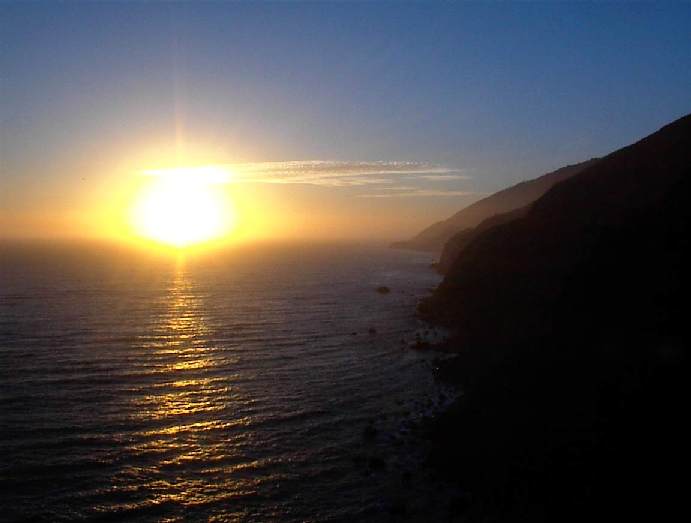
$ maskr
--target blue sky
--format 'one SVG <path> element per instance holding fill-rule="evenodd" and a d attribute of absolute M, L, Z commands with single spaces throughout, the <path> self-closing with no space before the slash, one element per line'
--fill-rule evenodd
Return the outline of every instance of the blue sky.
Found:
<path fill-rule="evenodd" d="M 198 162 L 212 164 L 279 162 L 378 162 L 382 165 L 423 164 L 444 176 L 411 179 L 383 191 L 357 185 L 330 189 L 310 203 L 324 198 L 336 209 L 350 205 L 359 212 L 384 199 L 390 213 L 400 213 L 402 226 L 412 228 L 448 214 L 481 195 L 559 167 L 612 151 L 691 111 L 691 3 L 292 3 L 270 4 L 203 3 L 4 3 L 0 5 L 0 175 L 9 189 L 0 201 L 4 208 L 29 209 L 36 205 L 79 206 L 84 191 L 68 190 L 85 173 L 108 180 L 122 175 L 122 158 L 152 158 L 157 150 L 185 149 Z M 50 199 L 58 186 L 60 197 L 59 203 Z M 404 234 L 387 225 L 383 231 Z"/>

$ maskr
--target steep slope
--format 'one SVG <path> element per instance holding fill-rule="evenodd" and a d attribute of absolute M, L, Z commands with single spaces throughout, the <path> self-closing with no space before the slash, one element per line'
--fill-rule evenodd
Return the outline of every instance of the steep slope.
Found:
<path fill-rule="evenodd" d="M 465 396 L 436 428 L 434 461 L 445 473 L 460 480 L 473 495 L 466 514 L 469 521 L 560 521 L 648 519 L 670 520 L 688 511 L 684 482 L 677 481 L 691 463 L 688 442 L 691 435 L 680 413 L 687 409 L 689 345 L 688 313 L 691 224 L 691 116 L 686 116 L 635 144 L 615 152 L 570 179 L 560 183 L 535 202 L 522 217 L 491 228 L 473 238 L 450 267 L 442 284 L 421 308 L 422 314 L 455 328 L 459 358 L 441 371 L 462 384 Z"/>
<path fill-rule="evenodd" d="M 500 214 L 495 215 L 483 221 L 475 227 L 462 230 L 450 238 L 444 245 L 439 261 L 436 266 L 439 273 L 445 274 L 450 268 L 461 252 L 472 240 L 493 227 L 507 223 L 525 215 L 529 209 L 529 205 L 515 210 Z"/>
<path fill-rule="evenodd" d="M 595 263 L 597 249 L 610 249 L 611 242 L 622 243 L 623 234 L 633 234 L 637 241 L 625 246 L 637 254 L 630 259 L 623 259 L 624 251 L 618 256 L 621 267 L 619 273 L 608 275 L 617 279 L 648 258 L 658 259 L 669 251 L 652 252 L 655 242 L 677 240 L 677 236 L 668 237 L 671 223 L 659 230 L 650 230 L 650 225 L 668 216 L 668 208 L 687 182 L 686 176 L 691 168 L 691 143 L 688 135 L 691 117 L 686 117 L 664 128 L 643 140 L 609 155 L 576 176 L 557 185 L 532 205 L 524 216 L 492 228 L 476 236 L 451 265 L 447 276 L 429 304 L 443 304 L 443 315 L 459 321 L 455 313 L 461 307 L 469 329 L 474 329 L 484 307 L 494 309 L 499 300 L 524 305 L 539 304 L 562 297 L 567 280 L 573 277 L 587 263 Z M 534 327 L 541 327 L 544 322 L 536 322 Z M 649 260 L 656 267 L 660 262 Z"/>
<path fill-rule="evenodd" d="M 529 181 L 523 182 L 493 194 L 472 204 L 445 220 L 434 224 L 422 231 L 410 240 L 393 243 L 392 247 L 418 250 L 439 251 L 452 236 L 467 229 L 475 227 L 485 220 L 495 215 L 502 214 L 525 206 L 536 200 L 556 184 L 578 173 L 597 162 L 596 158 L 581 163 L 564 167 Z"/>

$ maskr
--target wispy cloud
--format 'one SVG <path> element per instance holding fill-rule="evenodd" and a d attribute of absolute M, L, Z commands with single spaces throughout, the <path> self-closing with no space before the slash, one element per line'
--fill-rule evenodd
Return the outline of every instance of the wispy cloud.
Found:
<path fill-rule="evenodd" d="M 258 163 L 236 164 L 226 166 L 232 174 L 232 181 L 242 182 L 293 184 L 308 184 L 335 187 L 340 187 L 398 183 L 402 178 L 432 176 L 439 181 L 448 176 L 454 179 L 459 176 L 459 170 L 422 162 L 378 161 L 374 162 L 351 162 L 313 160 L 309 161 L 265 162 Z"/>
<path fill-rule="evenodd" d="M 417 176 L 417 178 L 430 181 L 439 181 L 462 180 L 468 180 L 472 178 L 468 175 L 460 174 L 455 174 L 450 172 L 445 174 L 426 174 Z"/>
<path fill-rule="evenodd" d="M 421 197 L 444 197 L 475 196 L 483 194 L 471 191 L 453 190 L 412 189 L 403 191 L 393 190 L 386 192 L 357 195 L 360 197 L 365 198 L 398 198 Z"/>
<path fill-rule="evenodd" d="M 211 165 L 172 169 L 148 170 L 142 173 L 149 176 L 171 177 L 180 176 L 186 178 L 192 176 L 196 180 L 208 183 L 230 184 L 249 183 L 272 184 L 300 184 L 327 187 L 349 187 L 356 188 L 377 187 L 377 193 L 355 194 L 359 197 L 370 198 L 419 197 L 430 196 L 466 196 L 474 193 L 466 191 L 453 189 L 446 185 L 447 189 L 438 189 L 438 183 L 456 182 L 470 179 L 465 170 L 452 168 L 426 162 L 392 161 L 375 161 L 367 162 L 308 160 L 304 161 L 262 162 Z M 429 188 L 430 184 L 437 185 L 437 188 Z"/>

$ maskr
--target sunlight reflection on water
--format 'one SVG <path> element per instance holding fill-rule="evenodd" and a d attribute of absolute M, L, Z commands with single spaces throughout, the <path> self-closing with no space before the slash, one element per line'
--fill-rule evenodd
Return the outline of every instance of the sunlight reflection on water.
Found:
<path fill-rule="evenodd" d="M 204 520 L 296 521 L 377 518 L 385 476 L 407 470 L 416 447 L 403 439 L 400 424 L 406 416 L 418 415 L 436 391 L 425 355 L 405 350 L 404 338 L 412 342 L 417 324 L 413 314 L 417 297 L 436 281 L 425 256 L 367 247 L 296 249 L 273 248 L 194 263 L 159 263 L 106 253 L 59 251 L 17 254 L 2 260 L 0 300 L 3 349 L 0 353 L 0 449 L 7 458 L 0 463 L 0 479 L 13 478 L 9 488 L 0 489 L 0 505 L 13 509 L 17 517 L 82 519 L 103 516 L 111 520 L 169 521 Z M 366 465 L 371 455 L 389 455 L 389 471 L 372 471 Z M 363 442 L 363 429 L 374 422 L 382 436 Z M 385 298 L 373 290 L 382 283 L 393 288 Z"/>
<path fill-rule="evenodd" d="M 132 416 L 140 422 L 165 422 L 161 429 L 135 434 L 138 443 L 127 447 L 128 452 L 145 460 L 147 464 L 128 468 L 122 472 L 123 483 L 129 484 L 134 476 L 153 494 L 144 505 L 153 506 L 173 502 L 189 507 L 199 504 L 207 504 L 253 494 L 258 481 L 250 478 L 236 478 L 233 474 L 244 469 L 253 469 L 266 464 L 261 461 L 232 463 L 238 460 L 235 451 L 240 449 L 243 441 L 255 439 L 251 429 L 252 418 L 247 416 L 229 421 L 195 421 L 198 415 L 231 412 L 234 405 L 251 403 L 240 391 L 240 387 L 223 378 L 211 374 L 217 365 L 230 368 L 233 359 L 221 354 L 210 345 L 213 335 L 204 318 L 204 300 L 186 270 L 184 260 L 178 260 L 165 299 L 169 306 L 157 319 L 153 329 L 154 336 L 143 347 L 163 354 L 167 363 L 153 372 L 165 375 L 167 379 L 146 390 L 161 391 L 142 395 L 132 398 Z M 167 479 L 171 470 L 196 468 L 200 477 L 172 480 Z M 121 508 L 125 509 L 142 508 L 140 503 Z M 233 437 L 228 437 L 228 431 L 236 432 Z"/>

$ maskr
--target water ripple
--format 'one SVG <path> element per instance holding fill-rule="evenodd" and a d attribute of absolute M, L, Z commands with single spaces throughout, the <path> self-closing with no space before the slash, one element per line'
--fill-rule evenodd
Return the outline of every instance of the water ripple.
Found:
<path fill-rule="evenodd" d="M 438 392 L 422 356 L 401 349 L 401 338 L 411 338 L 417 326 L 413 313 L 417 297 L 436 282 L 427 256 L 367 247 L 268 249 L 228 253 L 222 258 L 173 261 L 113 255 L 99 251 L 3 252 L 0 281 L 0 503 L 8 520 L 33 518 L 54 521 L 91 518 L 119 521 L 182 521 L 192 519 L 214 521 L 296 521 L 376 518 L 382 487 L 377 481 L 363 481 L 363 468 L 352 459 L 365 450 L 383 452 L 383 442 L 366 443 L 362 430 L 375 420 L 381 432 L 396 432 L 398 421 Z M 394 289 L 387 297 L 374 292 L 378 284 Z"/>

